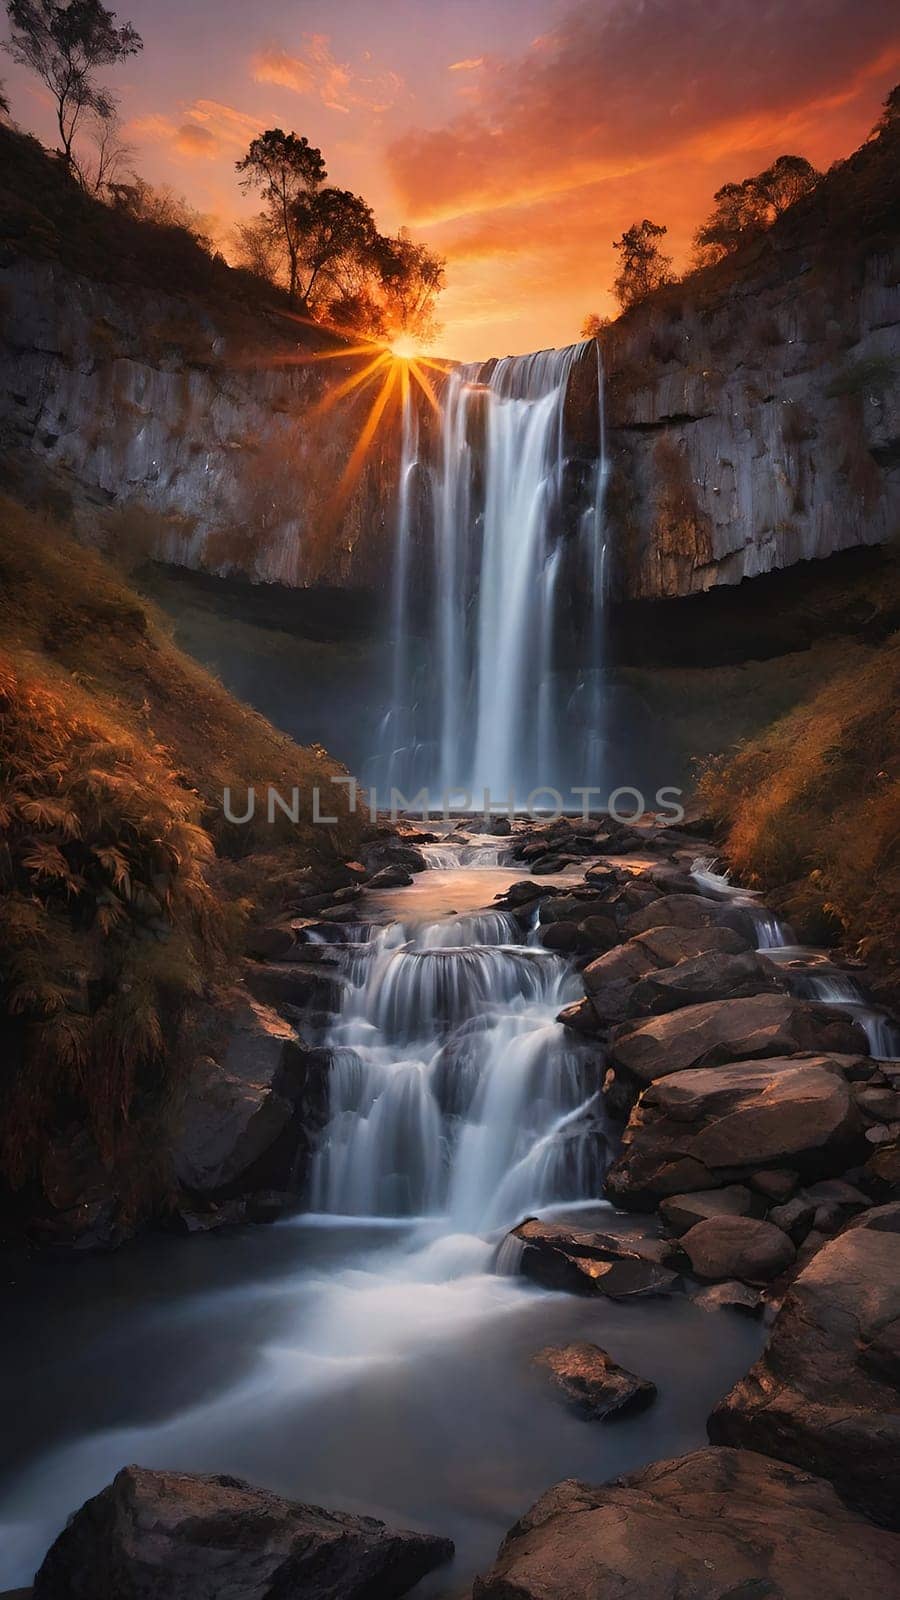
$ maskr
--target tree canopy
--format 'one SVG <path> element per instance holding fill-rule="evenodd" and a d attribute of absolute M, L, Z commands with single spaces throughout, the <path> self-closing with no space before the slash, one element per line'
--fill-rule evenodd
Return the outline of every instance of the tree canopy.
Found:
<path fill-rule="evenodd" d="M 14 60 L 34 71 L 52 94 L 64 161 L 81 178 L 73 151 L 73 141 L 85 117 L 92 117 L 98 125 L 113 123 L 117 106 L 114 97 L 96 81 L 96 69 L 118 63 L 142 50 L 142 39 L 131 23 L 116 27 L 116 15 L 97 0 L 69 0 L 69 4 L 56 4 L 51 0 L 6 0 L 11 36 L 5 47 Z M 97 144 L 108 152 L 108 137 L 104 142 L 102 132 Z"/>
<path fill-rule="evenodd" d="M 236 170 L 242 174 L 241 185 L 245 190 L 255 189 L 261 192 L 273 232 L 280 240 L 288 261 L 288 291 L 292 300 L 299 298 L 300 232 L 302 212 L 299 217 L 296 208 L 302 197 L 318 189 L 328 175 L 321 150 L 309 144 L 307 138 L 271 128 L 253 140 L 246 155 L 236 163 Z"/>
<path fill-rule="evenodd" d="M 815 187 L 822 175 L 804 157 L 793 155 L 783 155 L 761 172 L 740 182 L 723 185 L 714 195 L 714 208 L 706 222 L 697 230 L 694 241 L 697 265 L 708 265 L 729 253 L 745 239 L 766 228 L 791 205 Z"/>
<path fill-rule="evenodd" d="M 620 252 L 621 269 L 614 281 L 613 290 L 622 308 L 626 310 L 639 303 L 656 289 L 674 280 L 671 257 L 662 252 L 658 240 L 667 233 L 667 228 L 645 218 L 641 223 L 636 222 L 624 232 L 621 239 L 614 241 L 613 248 Z"/>

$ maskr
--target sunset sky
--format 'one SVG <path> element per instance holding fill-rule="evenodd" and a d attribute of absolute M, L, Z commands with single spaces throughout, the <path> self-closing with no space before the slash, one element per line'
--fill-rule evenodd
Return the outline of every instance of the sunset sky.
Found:
<path fill-rule="evenodd" d="M 132 20 L 144 38 L 144 52 L 105 76 L 119 96 L 136 167 L 153 182 L 166 182 L 211 218 L 222 241 L 236 217 L 257 209 L 238 189 L 233 165 L 255 133 L 270 125 L 291 128 L 322 148 L 331 180 L 364 195 L 385 231 L 405 224 L 449 259 L 439 352 L 465 359 L 569 343 L 587 311 L 612 312 L 613 238 L 643 215 L 666 224 L 676 266 L 686 262 L 692 234 L 722 182 L 742 178 L 788 150 L 824 166 L 851 151 L 869 131 L 887 90 L 900 78 L 900 27 L 882 0 L 497 0 L 118 0 L 118 20 Z M 53 125 L 40 84 L 4 57 L 0 60 L 15 119 L 53 145 Z"/>

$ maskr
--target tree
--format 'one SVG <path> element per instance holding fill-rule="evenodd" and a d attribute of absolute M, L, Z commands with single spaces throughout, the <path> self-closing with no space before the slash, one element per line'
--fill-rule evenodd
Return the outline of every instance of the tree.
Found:
<path fill-rule="evenodd" d="M 379 281 L 379 296 L 385 327 L 385 335 L 394 337 L 401 333 L 424 342 L 434 339 L 438 330 L 435 315 L 436 300 L 444 285 L 446 261 L 426 245 L 413 240 L 405 228 L 394 237 L 378 236 L 373 251 L 373 258 Z"/>
<path fill-rule="evenodd" d="M 787 208 L 813 189 L 822 176 L 803 156 L 781 155 L 771 166 L 739 183 L 728 183 L 715 192 L 713 212 L 694 236 L 695 262 L 699 267 L 723 258 L 746 239 L 770 226 Z"/>
<path fill-rule="evenodd" d="M 142 50 L 142 39 L 130 23 L 115 27 L 115 15 L 97 0 L 69 0 L 69 4 L 56 4 L 51 0 L 7 0 L 7 10 L 12 32 L 6 48 L 15 61 L 32 69 L 47 87 L 53 97 L 64 160 L 71 171 L 78 176 L 72 145 L 80 123 L 90 115 L 102 122 L 114 119 L 115 99 L 96 82 L 96 69 L 118 63 Z"/>
<path fill-rule="evenodd" d="M 4 85 L 0 80 L 0 115 L 8 115 L 10 110 L 9 102 L 4 90 Z"/>
<path fill-rule="evenodd" d="M 114 111 L 110 117 L 91 116 L 90 136 L 93 150 L 72 155 L 73 170 L 86 191 L 96 195 L 110 195 L 114 187 L 122 183 L 128 166 L 135 154 L 133 147 L 122 139 L 120 119 Z"/>
<path fill-rule="evenodd" d="M 299 195 L 292 206 L 292 222 L 297 238 L 298 267 L 304 268 L 305 284 L 298 283 L 299 297 L 307 305 L 315 294 L 321 276 L 340 290 L 339 271 L 342 262 L 364 261 L 373 249 L 377 235 L 372 209 L 358 196 L 347 190 L 328 187 Z"/>
<path fill-rule="evenodd" d="M 295 206 L 302 196 L 318 189 L 327 175 L 321 151 L 310 145 L 307 138 L 272 128 L 253 140 L 245 157 L 236 163 L 236 170 L 242 174 L 241 187 L 246 191 L 253 189 L 261 192 L 287 264 L 288 291 L 292 300 L 297 299 L 300 261 L 300 233 Z"/>
<path fill-rule="evenodd" d="M 582 323 L 579 336 L 581 340 L 596 339 L 606 327 L 610 326 L 610 318 L 601 316 L 594 311 L 586 315 Z"/>
<path fill-rule="evenodd" d="M 634 223 L 612 247 L 620 252 L 621 266 L 612 289 L 624 311 L 642 301 L 657 288 L 674 281 L 671 258 L 662 252 L 656 241 L 667 233 L 667 228 L 645 219 L 639 223 Z"/>
<path fill-rule="evenodd" d="M 232 233 L 232 249 L 235 265 L 243 268 L 259 278 L 282 288 L 286 288 L 286 275 L 284 254 L 280 232 L 274 226 L 269 213 L 262 213 L 255 217 L 238 223 Z"/>
<path fill-rule="evenodd" d="M 869 137 L 874 139 L 900 123 L 900 84 L 896 84 L 889 93 L 884 102 L 881 114 Z"/>

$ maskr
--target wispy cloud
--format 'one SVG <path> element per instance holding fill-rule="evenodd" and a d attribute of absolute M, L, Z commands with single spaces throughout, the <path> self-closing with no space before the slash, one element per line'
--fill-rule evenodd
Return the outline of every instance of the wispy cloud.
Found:
<path fill-rule="evenodd" d="M 127 133 L 148 142 L 168 146 L 172 152 L 189 160 L 210 160 L 244 149 L 265 125 L 258 119 L 220 102 L 208 99 L 198 99 L 184 109 L 180 120 L 156 113 L 133 119 L 128 125 Z"/>
<path fill-rule="evenodd" d="M 448 70 L 452 72 L 467 71 L 473 71 L 484 66 L 486 58 L 482 57 L 464 59 L 450 64 Z"/>
<path fill-rule="evenodd" d="M 305 96 L 316 97 L 328 109 L 347 114 L 354 110 L 384 113 L 395 104 L 404 87 L 402 77 L 388 69 L 375 69 L 370 52 L 364 53 L 364 67 L 358 70 L 348 63 L 338 61 L 332 54 L 328 37 L 321 34 L 304 35 L 301 52 L 293 54 L 275 45 L 256 53 L 251 60 L 251 73 L 255 81 L 274 84 Z"/>

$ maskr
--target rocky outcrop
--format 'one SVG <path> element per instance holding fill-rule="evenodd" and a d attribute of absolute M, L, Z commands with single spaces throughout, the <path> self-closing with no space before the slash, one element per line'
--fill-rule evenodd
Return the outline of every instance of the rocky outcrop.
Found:
<path fill-rule="evenodd" d="M 581 1413 L 595 1420 L 604 1420 L 642 1409 L 652 1402 L 656 1395 L 656 1385 L 622 1367 L 605 1351 L 595 1344 L 583 1342 L 563 1347 L 547 1347 L 534 1357 L 535 1365 L 546 1370 L 558 1390 Z"/>
<path fill-rule="evenodd" d="M 611 1048 L 612 1062 L 643 1084 L 689 1069 L 760 1057 L 776 1057 L 811 1051 L 857 1054 L 866 1053 L 866 1037 L 853 1021 L 822 1005 L 797 1001 L 781 994 L 761 995 L 692 1005 L 647 1021 L 622 1027 L 614 1035 Z"/>
<path fill-rule="evenodd" d="M 285 320 L 277 336 L 261 322 L 240 324 L 177 294 L 129 289 L 77 276 L 58 263 L 15 257 L 0 264 L 4 311 L 0 343 L 0 425 L 7 442 L 25 447 L 53 469 L 60 469 L 101 505 L 127 509 L 120 536 L 144 544 L 144 554 L 218 574 L 242 573 L 256 580 L 299 587 L 313 582 L 375 584 L 379 578 L 395 494 L 398 439 L 391 430 L 380 431 L 381 450 L 368 453 L 342 505 L 334 498 L 371 400 L 351 397 L 321 413 L 328 391 L 358 370 L 358 362 L 310 362 L 310 336 L 292 342 Z M 312 335 L 314 341 L 341 350 L 327 335 Z"/>
<path fill-rule="evenodd" d="M 848 1600 L 848 1596 L 893 1594 L 900 1585 L 900 1538 L 872 1525 L 843 1505 L 830 1485 L 804 1471 L 784 1466 L 752 1452 L 706 1448 L 596 1487 L 569 1480 L 551 1488 L 507 1534 L 492 1570 L 474 1582 L 474 1600 L 585 1600 L 586 1596 L 630 1600 L 774 1600 Z"/>
<path fill-rule="evenodd" d="M 822 1247 L 793 1283 L 778 1314 L 764 1355 L 713 1411 L 708 1431 L 715 1442 L 741 1446 L 796 1464 L 830 1479 L 846 1501 L 888 1526 L 900 1529 L 900 1505 L 896 1491 L 900 1446 L 900 1203 L 868 1211 L 835 1239 Z"/>
<path fill-rule="evenodd" d="M 454 1554 L 450 1540 L 390 1529 L 377 1520 L 292 1502 L 233 1477 L 154 1471 L 130 1465 L 119 1472 L 114 1481 L 75 1513 L 49 1552 L 35 1578 L 34 1600 L 223 1600 L 279 1600 L 292 1594 L 307 1600 L 394 1600 Z"/>
<path fill-rule="evenodd" d="M 864 1147 L 861 1122 L 845 1074 L 857 1058 L 822 1055 L 778 1057 L 678 1072 L 662 1077 L 645 1090 L 630 1116 L 618 1157 L 607 1176 L 607 1191 L 619 1205 L 645 1207 L 683 1191 L 706 1190 L 735 1179 L 743 1180 L 780 1164 L 813 1178 L 841 1172 Z"/>

